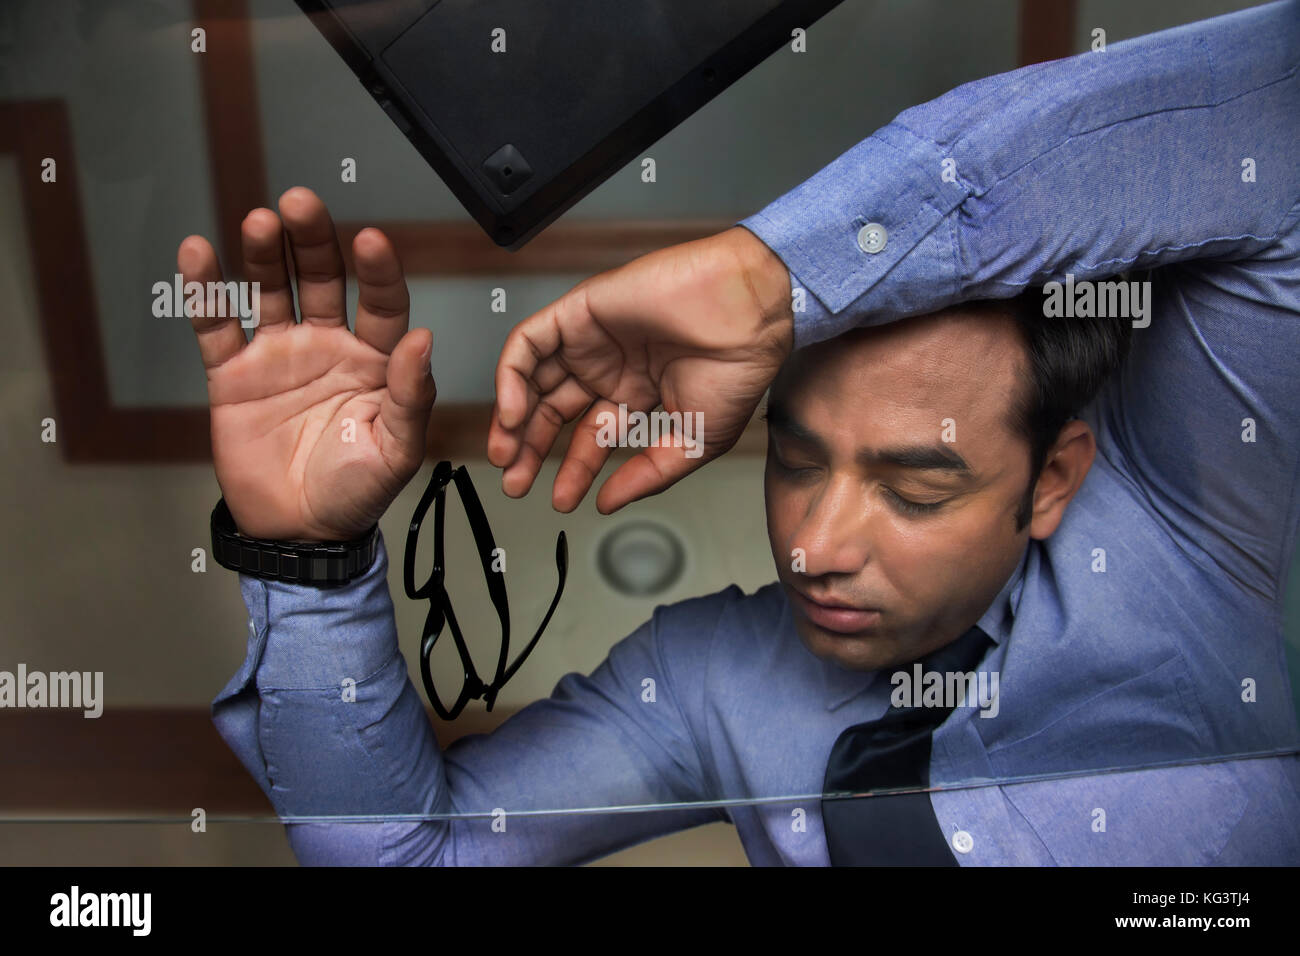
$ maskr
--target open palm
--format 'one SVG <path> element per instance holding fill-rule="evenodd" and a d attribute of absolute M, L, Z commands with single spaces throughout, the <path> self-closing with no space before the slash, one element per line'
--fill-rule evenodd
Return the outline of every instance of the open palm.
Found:
<path fill-rule="evenodd" d="M 323 541 L 356 538 L 377 521 L 424 461 L 428 418 L 437 392 L 428 368 L 433 338 L 427 330 L 408 331 L 409 298 L 399 260 L 388 239 L 376 229 L 362 230 L 352 244 L 360 294 L 354 335 L 347 326 L 344 263 L 329 213 L 315 193 L 301 187 L 288 190 L 279 201 L 280 216 L 265 208 L 252 211 L 241 226 L 245 279 L 260 283 L 260 319 L 249 342 L 236 317 L 220 318 L 210 306 L 192 320 L 207 375 L 216 478 L 239 531 L 253 537 Z M 221 282 L 220 268 L 211 245 L 200 236 L 189 236 L 178 249 L 178 267 L 186 282 Z M 296 276 L 301 322 L 297 322 L 284 249 L 285 231 Z"/>

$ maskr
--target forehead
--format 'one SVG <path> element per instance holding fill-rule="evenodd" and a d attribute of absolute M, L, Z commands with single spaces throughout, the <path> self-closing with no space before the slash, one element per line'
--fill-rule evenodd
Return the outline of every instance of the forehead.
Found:
<path fill-rule="evenodd" d="M 977 457 L 980 444 L 997 450 L 1018 439 L 1008 424 L 1010 409 L 1021 391 L 1026 351 L 1012 318 L 998 314 L 968 314 L 950 311 L 858 330 L 794 353 L 774 385 L 773 393 L 795 418 L 830 442 L 857 445 L 907 441 L 934 441 L 951 418 L 956 427 L 955 446 Z"/>

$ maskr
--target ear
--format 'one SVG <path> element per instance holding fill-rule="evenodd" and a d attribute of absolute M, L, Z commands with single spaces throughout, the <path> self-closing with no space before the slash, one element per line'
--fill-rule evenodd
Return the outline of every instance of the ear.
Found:
<path fill-rule="evenodd" d="M 1052 448 L 1048 451 L 1045 463 L 1035 486 L 1029 529 L 1030 538 L 1042 540 L 1054 533 L 1063 517 L 1065 509 L 1081 485 L 1090 468 L 1096 453 L 1095 437 L 1089 426 L 1080 419 L 1072 419 L 1062 427 Z"/>

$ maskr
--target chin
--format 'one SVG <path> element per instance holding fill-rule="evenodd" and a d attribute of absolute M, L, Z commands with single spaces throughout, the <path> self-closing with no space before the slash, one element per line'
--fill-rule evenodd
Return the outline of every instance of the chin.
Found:
<path fill-rule="evenodd" d="M 802 641 L 812 654 L 834 663 L 847 670 L 862 671 L 873 671 L 890 664 L 893 656 L 887 649 L 880 647 L 880 637 L 871 638 L 840 634 L 824 630 L 805 620 L 798 620 L 796 628 Z"/>

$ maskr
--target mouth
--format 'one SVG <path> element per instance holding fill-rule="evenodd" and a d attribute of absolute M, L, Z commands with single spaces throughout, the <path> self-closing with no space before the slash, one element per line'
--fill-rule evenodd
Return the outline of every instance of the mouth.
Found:
<path fill-rule="evenodd" d="M 798 607 L 811 622 L 824 630 L 843 635 L 858 635 L 877 627 L 881 618 L 881 610 L 873 608 L 866 608 L 849 604 L 830 598 L 815 600 L 792 586 L 790 590 Z"/>

